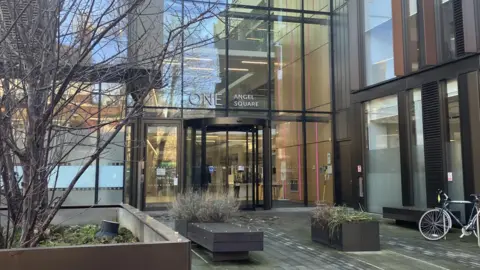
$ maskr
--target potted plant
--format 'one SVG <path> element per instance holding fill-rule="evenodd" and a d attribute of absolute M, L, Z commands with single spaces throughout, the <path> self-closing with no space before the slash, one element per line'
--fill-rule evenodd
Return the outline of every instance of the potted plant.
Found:
<path fill-rule="evenodd" d="M 182 194 L 179 194 L 171 206 L 170 212 L 174 219 L 174 226 L 176 231 L 184 237 L 188 237 L 188 224 L 193 222 L 210 223 L 222 223 L 227 221 L 239 208 L 239 202 L 232 196 L 226 193 L 218 193 L 204 192 L 202 193 L 190 190 Z"/>
<path fill-rule="evenodd" d="M 312 211 L 311 222 L 311 233 L 312 241 L 318 242 L 343 251 L 376 251 L 380 250 L 379 233 L 379 223 L 368 213 L 351 209 L 346 207 L 338 206 L 336 207 L 324 205 L 319 205 Z"/>

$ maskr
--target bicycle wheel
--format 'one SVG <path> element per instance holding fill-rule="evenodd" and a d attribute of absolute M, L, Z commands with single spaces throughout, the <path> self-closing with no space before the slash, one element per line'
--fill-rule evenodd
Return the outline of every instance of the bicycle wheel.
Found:
<path fill-rule="evenodd" d="M 452 227 L 452 221 L 450 216 L 447 212 L 442 209 L 433 209 L 428 211 L 423 214 L 419 221 L 419 230 L 423 237 L 428 240 L 434 241 L 439 240 L 445 237 L 445 236 Z"/>

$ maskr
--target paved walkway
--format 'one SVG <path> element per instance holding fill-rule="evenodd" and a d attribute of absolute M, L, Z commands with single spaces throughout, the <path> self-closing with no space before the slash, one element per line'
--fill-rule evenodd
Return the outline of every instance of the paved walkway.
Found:
<path fill-rule="evenodd" d="M 325 269 L 392 269 L 397 270 L 458 269 L 480 269 L 480 249 L 477 245 L 475 236 L 458 239 L 460 233 L 455 231 L 447 236 L 447 240 L 435 242 L 426 241 L 415 228 L 407 228 L 394 225 L 392 221 L 383 220 L 380 227 L 381 247 L 381 252 L 353 253 L 340 252 L 311 241 L 310 236 L 310 222 L 308 208 L 291 208 L 289 209 L 278 209 L 269 211 L 241 212 L 231 221 L 237 225 L 255 227 L 264 231 L 264 252 L 252 252 L 250 261 L 242 262 L 215 263 L 210 261 L 207 253 L 199 247 L 194 247 L 192 251 L 192 269 Z M 158 212 L 149 213 L 168 225 L 172 227 L 173 223 L 166 213 Z"/>

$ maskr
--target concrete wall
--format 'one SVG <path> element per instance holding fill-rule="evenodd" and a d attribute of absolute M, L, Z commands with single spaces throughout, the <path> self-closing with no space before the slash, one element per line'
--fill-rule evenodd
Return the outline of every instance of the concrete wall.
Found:
<path fill-rule="evenodd" d="M 95 224 L 104 219 L 111 220 L 118 220 L 121 225 L 129 229 L 140 239 L 142 243 L 91 246 L 93 245 L 65 247 L 0 250 L 1 270 L 62 270 L 66 269 L 75 270 L 109 269 L 122 270 L 140 269 L 145 270 L 163 269 L 170 270 L 191 270 L 191 261 L 190 242 L 169 228 L 142 212 L 130 206 L 123 205 L 118 208 L 101 208 L 66 210 L 61 210 L 53 223 L 66 222 L 62 224 Z"/>

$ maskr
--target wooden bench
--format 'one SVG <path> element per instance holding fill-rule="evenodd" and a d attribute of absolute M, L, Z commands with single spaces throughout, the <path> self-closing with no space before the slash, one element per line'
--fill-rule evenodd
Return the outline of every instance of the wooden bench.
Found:
<path fill-rule="evenodd" d="M 201 246 L 210 252 L 213 261 L 240 260 L 246 260 L 250 251 L 263 251 L 263 232 L 253 228 L 242 227 L 227 223 L 188 223 L 188 238 L 193 242 Z"/>

